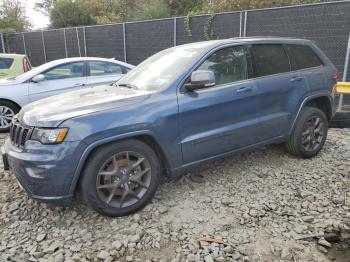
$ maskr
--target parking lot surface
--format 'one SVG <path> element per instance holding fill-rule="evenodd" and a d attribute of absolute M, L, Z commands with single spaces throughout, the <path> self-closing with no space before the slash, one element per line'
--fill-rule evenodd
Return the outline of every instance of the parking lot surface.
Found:
<path fill-rule="evenodd" d="M 208 164 L 199 169 L 205 180 L 203 183 L 195 183 L 185 176 L 176 181 L 169 181 L 161 185 L 152 203 L 143 210 L 131 216 L 120 218 L 109 218 L 98 215 L 79 202 L 68 208 L 50 206 L 31 200 L 19 187 L 13 174 L 1 170 L 0 179 L 0 261 L 182 261 L 318 261 L 350 261 L 350 129 L 331 129 L 325 147 L 316 158 L 305 160 L 299 159 L 287 154 L 282 146 L 278 145 L 271 146 L 238 156 L 231 157 Z"/>

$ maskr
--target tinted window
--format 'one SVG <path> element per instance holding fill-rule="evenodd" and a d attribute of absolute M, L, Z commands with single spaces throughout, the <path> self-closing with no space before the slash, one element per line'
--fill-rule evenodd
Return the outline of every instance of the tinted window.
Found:
<path fill-rule="evenodd" d="M 79 77 L 83 77 L 84 75 L 84 62 L 78 62 L 74 63 L 70 63 L 58 66 L 53 68 L 49 70 L 44 73 L 45 79 L 46 80 L 54 80 L 72 78 Z"/>
<path fill-rule="evenodd" d="M 119 65 L 111 63 L 103 62 L 89 62 L 90 68 L 90 75 L 93 76 L 103 75 L 114 74 L 123 74 L 123 68 Z"/>
<path fill-rule="evenodd" d="M 10 58 L 0 58 L 0 69 L 8 69 L 12 66 L 14 59 Z"/>
<path fill-rule="evenodd" d="M 294 59 L 297 69 L 302 69 L 320 66 L 322 63 L 320 59 L 319 58 L 309 46 L 299 45 L 288 45 L 288 48 L 290 52 Z"/>
<path fill-rule="evenodd" d="M 240 46 L 231 47 L 220 50 L 212 54 L 197 70 L 209 70 L 214 72 L 216 80 L 216 84 L 219 85 L 230 83 L 241 80 L 247 79 L 247 66 L 246 53 L 244 48 Z"/>
<path fill-rule="evenodd" d="M 290 71 L 290 63 L 287 55 L 282 45 L 255 45 L 252 47 L 252 51 L 255 63 L 256 77 L 258 77 L 275 74 L 282 73 Z"/>

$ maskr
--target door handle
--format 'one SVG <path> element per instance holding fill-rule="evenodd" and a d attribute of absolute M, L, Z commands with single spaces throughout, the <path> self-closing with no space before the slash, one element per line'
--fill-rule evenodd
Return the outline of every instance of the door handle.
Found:
<path fill-rule="evenodd" d="M 81 86 L 85 86 L 85 84 L 83 83 L 77 83 L 73 86 L 78 86 L 76 87 Z"/>
<path fill-rule="evenodd" d="M 294 82 L 301 81 L 303 78 L 300 76 L 296 76 L 298 77 L 292 77 L 290 80 L 290 82 Z"/>
<path fill-rule="evenodd" d="M 244 87 L 240 88 L 235 92 L 239 93 L 248 92 L 253 90 L 253 88 L 251 87 Z"/>

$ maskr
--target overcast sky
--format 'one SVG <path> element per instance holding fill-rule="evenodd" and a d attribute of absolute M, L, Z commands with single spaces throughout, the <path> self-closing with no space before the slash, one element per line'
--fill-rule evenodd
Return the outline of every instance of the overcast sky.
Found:
<path fill-rule="evenodd" d="M 45 28 L 49 23 L 49 17 L 48 17 L 44 15 L 40 12 L 34 10 L 34 4 L 39 0 L 28 0 L 23 2 L 26 4 L 26 15 L 31 23 L 32 25 L 32 29 L 35 30 Z"/>

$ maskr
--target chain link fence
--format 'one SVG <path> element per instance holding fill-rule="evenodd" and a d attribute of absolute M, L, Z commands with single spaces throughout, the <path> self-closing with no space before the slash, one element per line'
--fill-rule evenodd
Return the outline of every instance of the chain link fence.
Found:
<path fill-rule="evenodd" d="M 135 22 L 50 30 L 8 34 L 0 34 L 0 49 L 10 53 L 19 53 L 28 55 L 33 65 L 37 66 L 46 62 L 61 58 L 83 56 L 112 57 L 136 65 L 151 55 L 166 48 L 187 43 L 206 40 L 209 38 L 216 39 L 245 36 L 281 36 L 303 38 L 313 40 L 323 50 L 336 66 L 341 73 L 343 73 L 347 46 L 350 28 L 350 1 L 333 1 L 333 2 L 262 9 L 223 13 L 212 15 L 200 15 L 187 18 L 181 17 Z M 350 76 L 350 72 L 347 72 L 348 80 Z"/>

